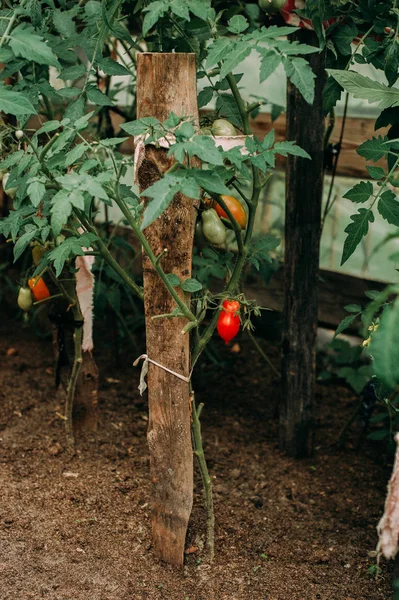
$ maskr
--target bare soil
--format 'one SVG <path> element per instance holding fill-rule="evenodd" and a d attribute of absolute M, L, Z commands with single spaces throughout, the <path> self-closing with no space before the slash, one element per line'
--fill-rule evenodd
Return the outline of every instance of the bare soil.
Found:
<path fill-rule="evenodd" d="M 209 565 L 204 547 L 205 518 L 199 476 L 196 481 L 195 505 L 187 542 L 186 564 L 182 571 L 157 563 L 151 550 L 149 462 L 146 440 L 147 417 L 146 402 L 137 392 L 138 372 L 131 367 L 134 352 L 126 348 L 119 368 L 113 364 L 114 351 L 99 340 L 100 394 L 101 423 L 97 435 L 78 440 L 76 456 L 72 457 L 66 453 L 60 403 L 54 389 L 54 371 L 51 342 L 38 339 L 29 328 L 23 330 L 5 318 L 0 326 L 0 600 L 8 600 L 356 600 L 385 600 L 390 597 L 391 575 L 389 566 L 382 565 L 382 576 L 377 580 L 366 572 L 375 563 L 376 525 L 382 513 L 389 468 L 374 445 L 360 440 L 355 425 L 343 450 L 332 445 L 339 431 L 356 406 L 357 399 L 344 387 L 319 387 L 314 458 L 298 462 L 281 455 L 277 447 L 279 382 L 254 349 L 241 339 L 241 352 L 233 353 L 217 342 L 214 348 L 227 364 L 223 367 L 204 361 L 196 377 L 197 401 L 204 401 L 203 432 L 209 467 L 215 479 L 216 559 Z M 277 366 L 278 350 L 268 349 Z"/>

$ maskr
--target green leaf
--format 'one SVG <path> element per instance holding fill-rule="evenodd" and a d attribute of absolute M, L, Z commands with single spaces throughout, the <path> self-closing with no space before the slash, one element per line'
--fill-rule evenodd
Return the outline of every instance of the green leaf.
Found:
<path fill-rule="evenodd" d="M 339 53 L 345 56 L 348 56 L 352 54 L 351 44 L 357 35 L 358 31 L 357 27 L 352 23 L 350 24 L 343 24 L 335 29 L 332 35 L 332 39 Z"/>
<path fill-rule="evenodd" d="M 125 123 L 121 125 L 121 128 L 129 134 L 129 135 L 136 136 L 145 134 L 151 126 L 152 127 L 157 126 L 159 123 L 158 119 L 151 117 L 146 117 L 141 119 Z"/>
<path fill-rule="evenodd" d="M 368 172 L 370 176 L 371 177 L 376 180 L 379 180 L 385 177 L 386 174 L 384 169 L 380 167 L 370 166 L 366 166 Z"/>
<path fill-rule="evenodd" d="M 74 163 L 82 157 L 87 148 L 85 143 L 79 143 L 67 153 L 65 158 L 64 167 L 68 167 Z"/>
<path fill-rule="evenodd" d="M 301 157 L 307 159 L 311 159 L 310 155 L 302 148 L 292 141 L 285 141 L 283 142 L 277 142 L 274 146 L 273 150 L 277 153 L 281 155 L 287 157 L 285 156 L 291 155 Z"/>
<path fill-rule="evenodd" d="M 171 146 L 168 152 L 168 156 L 175 155 L 179 162 L 184 162 L 186 152 L 190 156 L 196 156 L 201 160 L 205 162 L 209 162 L 214 165 L 223 165 L 223 158 L 221 153 L 216 147 L 215 142 L 211 136 L 196 135 L 191 141 L 177 143 Z"/>
<path fill-rule="evenodd" d="M 270 43 L 270 39 L 278 38 L 283 36 L 287 36 L 299 30 L 299 27 L 285 26 L 287 27 L 272 25 L 274 26 L 263 27 L 259 30 L 252 33 L 252 37 L 258 42 L 262 42 L 265 41 Z"/>
<path fill-rule="evenodd" d="M 171 286 L 176 287 L 180 286 L 181 282 L 179 277 L 176 274 L 172 273 L 167 273 L 169 274 L 165 274 L 168 281 Z"/>
<path fill-rule="evenodd" d="M 43 41 L 43 38 L 35 33 L 35 29 L 30 25 L 23 23 L 12 30 L 11 37 L 9 43 L 11 48 L 16 56 L 20 56 L 31 61 L 33 61 L 39 64 L 50 65 L 60 68 L 60 65 L 56 57 L 47 43 Z"/>
<path fill-rule="evenodd" d="M 201 291 L 203 286 L 200 282 L 193 278 L 188 278 L 181 284 L 181 288 L 185 291 L 189 293 L 193 293 L 196 292 Z"/>
<path fill-rule="evenodd" d="M 14 247 L 14 262 L 18 260 L 18 259 L 22 254 L 28 245 L 36 235 L 38 231 L 35 227 L 22 235 L 17 241 Z"/>
<path fill-rule="evenodd" d="M 157 0 L 150 2 L 149 6 L 143 9 L 143 12 L 146 12 L 142 27 L 144 36 L 147 34 L 168 9 L 168 3 L 163 0 Z"/>
<path fill-rule="evenodd" d="M 38 136 L 43 133 L 47 132 L 51 132 L 61 127 L 60 121 L 56 120 L 50 120 L 52 121 L 48 121 L 41 126 L 35 133 L 36 134 L 33 135 Z"/>
<path fill-rule="evenodd" d="M 370 209 L 360 208 L 357 214 L 351 216 L 352 223 L 351 223 L 346 227 L 345 232 L 348 234 L 344 244 L 342 260 L 340 265 L 344 264 L 353 253 L 363 238 L 368 233 L 369 223 L 374 221 L 374 215 Z"/>
<path fill-rule="evenodd" d="M 227 55 L 231 52 L 234 47 L 234 42 L 226 37 L 220 37 L 209 46 L 208 51 L 207 62 L 206 64 L 208 68 L 224 60 Z"/>
<path fill-rule="evenodd" d="M 73 38 L 76 33 L 75 23 L 74 23 L 73 19 L 77 10 L 73 9 L 68 11 L 62 10 L 54 10 L 52 17 L 53 23 L 58 32 L 66 38 Z"/>
<path fill-rule="evenodd" d="M 109 138 L 101 140 L 101 146 L 109 147 L 119 145 L 128 140 L 130 138 L 128 137 L 119 137 L 117 138 Z"/>
<path fill-rule="evenodd" d="M 399 105 L 399 89 L 389 87 L 353 71 L 344 71 L 331 69 L 327 69 L 328 74 L 335 78 L 338 83 L 347 91 L 353 94 L 354 97 L 366 100 L 370 103 L 378 102 L 381 109 Z"/>
<path fill-rule="evenodd" d="M 313 27 L 318 37 L 320 43 L 320 47 L 324 49 L 326 37 L 324 28 L 323 23 L 325 11 L 325 4 L 324 0 L 306 0 L 306 13 L 312 22 Z"/>
<path fill-rule="evenodd" d="M 62 79 L 64 81 L 77 79 L 86 73 L 86 69 L 84 65 L 82 64 L 77 64 L 79 65 L 74 65 L 70 67 L 68 67 L 62 70 L 58 77 L 58 79 Z"/>
<path fill-rule="evenodd" d="M 241 116 L 234 98 L 231 94 L 218 94 L 216 102 L 216 109 L 220 116 L 227 118 L 233 125 L 241 129 L 242 129 L 243 125 Z"/>
<path fill-rule="evenodd" d="M 188 7 L 187 0 L 170 0 L 170 8 L 173 14 L 174 14 L 187 21 L 191 20 L 190 19 Z"/>
<path fill-rule="evenodd" d="M 102 92 L 96 87 L 92 87 L 87 89 L 87 94 L 88 100 L 89 100 L 98 106 L 113 106 L 114 104 L 108 96 Z"/>
<path fill-rule="evenodd" d="M 323 106 L 324 114 L 327 115 L 334 108 L 341 97 L 343 89 L 341 85 L 332 77 L 328 77 L 328 78 L 323 91 Z"/>
<path fill-rule="evenodd" d="M 252 48 L 246 41 L 237 41 L 235 45 L 234 49 L 229 52 L 228 57 L 223 60 L 220 72 L 220 79 L 223 79 L 239 65 L 244 59 L 250 55 Z"/>
<path fill-rule="evenodd" d="M 399 52 L 397 40 L 394 40 L 389 46 L 388 50 L 385 55 L 384 64 L 384 72 L 390 86 L 394 85 L 398 78 L 399 64 Z"/>
<path fill-rule="evenodd" d="M 353 202 L 358 203 L 363 203 L 369 200 L 370 197 L 373 193 L 373 187 L 372 183 L 368 181 L 366 182 L 363 181 L 357 184 L 356 184 L 349 190 L 343 195 L 343 198 L 349 199 Z"/>
<path fill-rule="evenodd" d="M 274 129 L 271 129 L 265 137 L 262 143 L 261 142 L 261 147 L 263 150 L 267 150 L 271 148 L 273 146 L 275 138 L 275 133 Z"/>
<path fill-rule="evenodd" d="M 45 184 L 38 180 L 36 180 L 29 184 L 27 191 L 27 193 L 32 204 L 34 207 L 38 207 L 43 198 L 46 192 Z"/>
<path fill-rule="evenodd" d="M 344 310 L 348 312 L 360 313 L 362 309 L 360 305 L 356 304 L 349 304 L 345 306 L 344 305 Z"/>
<path fill-rule="evenodd" d="M 110 200 L 109 199 L 108 195 L 100 183 L 93 177 L 89 175 L 85 175 L 80 186 L 82 190 L 86 191 L 93 196 L 104 201 Z"/>
<path fill-rule="evenodd" d="M 70 192 L 66 190 L 62 189 L 52 198 L 51 217 L 51 225 L 53 232 L 54 236 L 58 236 L 63 228 L 67 223 L 72 211 L 72 205 L 69 199 Z"/>
<path fill-rule="evenodd" d="M 302 58 L 296 58 L 290 59 L 284 58 L 283 62 L 287 77 L 288 77 L 293 85 L 295 85 L 303 97 L 309 104 L 313 104 L 314 98 L 314 82 L 315 76 L 308 62 Z"/>
<path fill-rule="evenodd" d="M 212 13 L 213 9 L 211 8 L 211 4 L 210 0 L 188 0 L 189 10 L 196 16 L 204 21 L 205 21 L 209 18 L 212 18 Z"/>
<path fill-rule="evenodd" d="M 249 24 L 246 18 L 242 15 L 234 15 L 228 22 L 228 26 L 227 28 L 231 33 L 236 34 L 242 33 L 244 31 L 249 27 Z"/>
<path fill-rule="evenodd" d="M 14 56 L 12 52 L 10 50 L 3 47 L 4 48 L 0 48 L 0 62 L 3 63 L 7 63 L 13 60 Z"/>
<path fill-rule="evenodd" d="M 334 334 L 333 339 L 335 338 L 341 333 L 349 327 L 353 322 L 356 319 L 357 315 L 348 315 L 342 320 Z"/>
<path fill-rule="evenodd" d="M 61 97 L 61 98 L 65 98 L 69 99 L 77 96 L 81 94 L 81 89 L 74 87 L 64 87 L 57 91 L 57 95 Z"/>
<path fill-rule="evenodd" d="M 75 256 L 83 256 L 84 252 L 83 248 L 89 248 L 98 238 L 94 234 L 86 233 L 79 237 L 73 236 L 66 238 L 64 242 L 58 246 L 48 254 L 49 260 L 53 262 L 57 278 L 60 275 L 64 267 L 66 261 Z"/>
<path fill-rule="evenodd" d="M 166 175 L 142 192 L 141 196 L 145 196 L 153 199 L 147 204 L 147 205 L 144 211 L 141 226 L 141 230 L 143 230 L 154 222 L 168 207 L 172 201 L 176 193 L 180 190 L 181 186 L 177 177 L 172 174 L 169 175 Z"/>
<path fill-rule="evenodd" d="M 202 188 L 209 192 L 220 194 L 225 194 L 230 195 L 230 190 L 225 185 L 221 178 L 215 172 L 210 170 L 192 169 L 191 172 L 197 184 Z"/>
<path fill-rule="evenodd" d="M 269 51 L 262 52 L 262 57 L 260 71 L 260 83 L 266 80 L 277 68 L 281 63 L 281 56 L 272 50 L 267 50 Z"/>
<path fill-rule="evenodd" d="M 199 92 L 198 97 L 198 107 L 201 108 L 205 106 L 212 100 L 214 93 L 214 91 L 212 87 L 208 86 Z"/>
<path fill-rule="evenodd" d="M 367 160 L 371 160 L 374 162 L 376 162 L 380 159 L 388 154 L 389 150 L 389 145 L 385 142 L 389 141 L 387 137 L 378 136 L 366 141 L 359 146 L 357 150 L 358 154 L 363 157 Z"/>
<path fill-rule="evenodd" d="M 390 190 L 385 190 L 381 195 L 378 202 L 378 210 L 382 217 L 389 223 L 399 227 L 399 203 L 396 198 L 395 194 Z"/>
<path fill-rule="evenodd" d="M 378 330 L 373 334 L 369 349 L 370 353 L 373 358 L 373 366 L 374 372 L 380 381 L 391 389 L 395 389 L 399 383 L 399 363 L 398 359 L 399 349 L 399 297 L 394 302 L 384 310 L 380 320 Z"/>
<path fill-rule="evenodd" d="M 100 60 L 98 63 L 99 68 L 108 75 L 115 76 L 119 76 L 130 75 L 131 73 L 126 67 L 119 63 L 113 60 L 109 57 Z"/>
<path fill-rule="evenodd" d="M 387 429 L 380 429 L 380 430 L 372 432 L 367 435 L 367 439 L 377 441 L 381 441 L 385 439 L 389 436 L 389 430 Z"/>
<path fill-rule="evenodd" d="M 69 104 L 64 114 L 64 118 L 69 118 L 72 123 L 76 121 L 84 115 L 85 103 L 82 96 L 75 101 Z"/>
<path fill-rule="evenodd" d="M 18 92 L 14 92 L 7 89 L 3 87 L 0 87 L 0 111 L 5 113 L 14 115 L 18 117 L 26 115 L 38 114 L 33 106 L 30 102 L 22 93 Z"/>

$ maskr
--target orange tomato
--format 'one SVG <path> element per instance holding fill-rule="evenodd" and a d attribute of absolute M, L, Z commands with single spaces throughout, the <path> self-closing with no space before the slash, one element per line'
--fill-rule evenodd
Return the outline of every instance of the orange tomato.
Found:
<path fill-rule="evenodd" d="M 28 284 L 36 301 L 40 301 L 50 297 L 50 292 L 46 284 L 42 278 L 32 278 L 28 280 Z"/>
<path fill-rule="evenodd" d="M 223 200 L 238 223 L 240 225 L 241 229 L 245 229 L 247 224 L 247 215 L 243 206 L 240 201 L 236 198 L 232 196 L 226 195 L 221 195 L 222 200 Z M 222 217 L 228 219 L 228 217 L 226 213 L 220 205 L 216 203 L 215 207 L 214 207 L 219 217 Z"/>

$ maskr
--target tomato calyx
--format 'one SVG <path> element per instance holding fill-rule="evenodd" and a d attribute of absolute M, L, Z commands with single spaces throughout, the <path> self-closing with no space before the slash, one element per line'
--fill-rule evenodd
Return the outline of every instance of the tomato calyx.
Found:
<path fill-rule="evenodd" d="M 235 313 L 239 312 L 240 308 L 240 303 L 236 300 L 225 300 L 222 305 L 222 309 L 227 312 L 231 312 Z"/>

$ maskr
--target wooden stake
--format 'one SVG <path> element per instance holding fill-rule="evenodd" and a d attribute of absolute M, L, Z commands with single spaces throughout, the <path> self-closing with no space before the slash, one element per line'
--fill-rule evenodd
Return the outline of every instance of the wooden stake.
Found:
<path fill-rule="evenodd" d="M 318 314 L 318 291 L 319 251 L 321 227 L 321 209 L 323 185 L 323 137 L 324 133 L 323 92 L 325 81 L 325 53 L 314 53 L 307 57 L 316 76 L 314 105 L 309 105 L 294 86 L 288 82 L 287 103 L 287 140 L 294 140 L 311 155 L 312 160 L 291 156 L 287 159 L 286 180 L 285 252 L 285 287 L 283 353 L 282 375 L 283 379 L 283 401 L 280 418 L 280 446 L 289 456 L 300 457 L 311 455 L 312 449 L 312 410 L 315 380 L 316 338 Z M 317 38 L 313 32 L 302 30 L 293 35 L 299 42 L 317 46 Z"/>
<path fill-rule="evenodd" d="M 154 551 L 162 560 L 175 565 L 183 565 L 185 538 L 193 500 L 193 455 L 191 441 L 190 405 L 189 384 L 150 363 L 148 375 L 149 417 L 148 441 L 151 459 L 152 493 L 152 524 Z M 137 56 L 137 118 L 152 116 L 164 121 L 172 111 L 179 116 L 192 116 L 198 121 L 195 54 L 144 53 Z M 157 274 L 145 254 L 143 259 L 147 352 L 148 356 L 170 369 L 188 377 L 190 364 L 189 335 L 183 335 L 182 330 L 187 321 L 183 319 L 152 319 L 155 315 L 170 313 L 176 306 Z M 158 256 L 167 248 L 161 263 L 165 273 L 175 273 L 183 280 L 191 276 L 193 238 L 196 215 L 193 200 L 177 194 L 170 206 L 145 232 L 153 252 Z M 167 157 L 167 151 L 147 145 L 145 158 L 138 172 L 140 188 L 145 189 L 159 179 L 172 165 L 174 161 Z"/>

